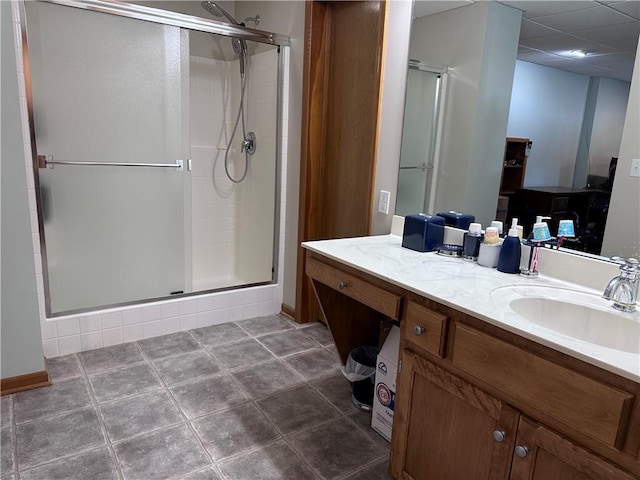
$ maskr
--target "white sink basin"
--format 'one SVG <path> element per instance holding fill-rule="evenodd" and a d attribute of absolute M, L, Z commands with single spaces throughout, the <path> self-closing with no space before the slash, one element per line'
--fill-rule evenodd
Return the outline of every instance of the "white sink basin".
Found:
<path fill-rule="evenodd" d="M 492 293 L 492 300 L 496 303 L 501 303 L 528 322 L 551 332 L 584 342 L 634 354 L 640 354 L 640 316 L 638 312 L 629 314 L 615 311 L 608 302 L 596 295 L 568 289 L 539 286 L 515 286 L 497 288 Z"/>

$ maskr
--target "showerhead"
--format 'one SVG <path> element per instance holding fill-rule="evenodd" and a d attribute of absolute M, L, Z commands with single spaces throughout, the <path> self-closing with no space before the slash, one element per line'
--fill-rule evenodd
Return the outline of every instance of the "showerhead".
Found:
<path fill-rule="evenodd" d="M 220 6 L 212 1 L 209 0 L 201 2 L 201 6 L 207 11 L 213 15 L 217 17 L 226 17 L 232 24 L 237 25 L 241 25 L 237 21 Z"/>

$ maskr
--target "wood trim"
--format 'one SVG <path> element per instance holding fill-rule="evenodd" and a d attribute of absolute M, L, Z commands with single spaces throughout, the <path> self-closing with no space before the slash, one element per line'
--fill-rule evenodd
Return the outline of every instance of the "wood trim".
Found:
<path fill-rule="evenodd" d="M 286 316 L 290 318 L 291 320 L 295 321 L 295 313 L 296 313 L 294 308 L 286 304 L 282 303 L 281 306 L 281 313 Z"/>
<path fill-rule="evenodd" d="M 48 371 L 44 370 L 27 374 L 0 379 L 0 395 L 6 395 L 37 388 L 51 385 Z"/>
<path fill-rule="evenodd" d="M 300 323 L 318 320 L 322 315 L 316 302 L 310 282 L 306 275 L 305 255 L 299 243 L 306 241 L 366 235 L 371 232 L 379 120 L 382 56 L 387 8 L 384 0 L 370 0 L 362 2 L 344 1 L 307 1 L 305 15 L 305 51 L 303 71 L 303 98 L 296 290 L 295 320 Z"/>

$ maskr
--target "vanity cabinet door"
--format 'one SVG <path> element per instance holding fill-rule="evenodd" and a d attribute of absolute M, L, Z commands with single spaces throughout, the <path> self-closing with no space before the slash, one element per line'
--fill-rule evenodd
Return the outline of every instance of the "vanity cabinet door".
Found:
<path fill-rule="evenodd" d="M 398 382 L 397 397 L 398 403 L 395 412 L 392 441 L 392 475 L 399 480 L 464 480 L 508 479 L 519 414 L 512 408 L 475 387 L 452 375 L 408 349 L 401 351 L 401 369 Z"/>
<path fill-rule="evenodd" d="M 632 480 L 636 478 L 618 469 L 613 465 L 596 456 L 557 434 L 525 417 L 521 417 L 514 451 L 511 480 L 547 480 L 551 479 L 572 480 Z"/>

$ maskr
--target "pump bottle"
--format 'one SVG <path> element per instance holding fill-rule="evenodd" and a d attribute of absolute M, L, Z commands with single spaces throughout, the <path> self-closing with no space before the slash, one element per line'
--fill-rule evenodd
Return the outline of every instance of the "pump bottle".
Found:
<path fill-rule="evenodd" d="M 503 243 L 500 251 L 497 268 L 499 272 L 514 274 L 519 273 L 520 269 L 519 270 L 521 255 L 521 243 L 518 234 L 517 223 L 517 219 L 514 219 L 510 228 L 508 234 Z"/>

